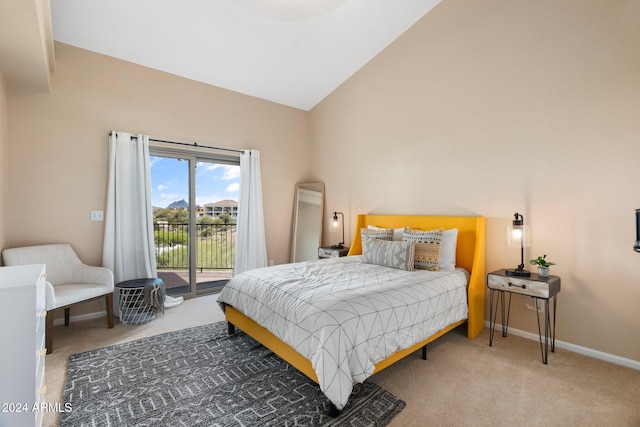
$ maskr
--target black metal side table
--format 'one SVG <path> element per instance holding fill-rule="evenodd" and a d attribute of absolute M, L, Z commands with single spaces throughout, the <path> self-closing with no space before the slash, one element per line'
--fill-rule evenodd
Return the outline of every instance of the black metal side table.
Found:
<path fill-rule="evenodd" d="M 555 353 L 555 336 L 557 295 L 560 291 L 561 285 L 561 279 L 557 276 L 542 277 L 534 273 L 529 277 L 518 277 L 507 275 L 504 269 L 487 274 L 487 286 L 490 290 L 490 331 L 489 346 L 492 346 L 493 342 L 498 306 L 499 304 L 501 309 L 502 329 L 502 336 L 507 337 L 511 299 L 512 293 L 530 296 L 536 300 L 536 309 L 539 337 L 543 363 L 548 364 L 549 341 L 551 341 L 551 351 Z M 544 300 L 544 323 L 545 333 L 543 346 L 539 307 L 537 300 Z M 551 319 L 549 300 L 553 299 L 553 319 Z M 505 306 L 505 292 L 509 294 L 508 306 Z M 497 292 L 497 300 L 494 305 L 494 296 Z"/>

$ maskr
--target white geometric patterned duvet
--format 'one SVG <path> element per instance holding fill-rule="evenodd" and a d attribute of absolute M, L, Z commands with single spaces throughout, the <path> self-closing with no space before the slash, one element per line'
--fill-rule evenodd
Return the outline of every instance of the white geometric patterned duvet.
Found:
<path fill-rule="evenodd" d="M 467 318 L 467 274 L 464 270 L 450 271 L 405 271 L 363 263 L 361 255 L 339 258 L 280 265 L 247 271 L 232 278 L 219 295 L 218 302 L 223 306 L 229 304 L 268 330 L 310 360 L 318 378 L 321 390 L 338 409 L 342 409 L 348 400 L 354 382 L 362 382 L 372 374 L 376 363 L 423 340 L 453 323 Z"/>

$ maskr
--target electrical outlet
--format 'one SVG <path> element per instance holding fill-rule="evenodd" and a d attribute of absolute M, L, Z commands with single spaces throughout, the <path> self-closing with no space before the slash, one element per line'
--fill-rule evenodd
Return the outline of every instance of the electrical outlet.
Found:
<path fill-rule="evenodd" d="M 91 221 L 103 221 L 103 211 L 93 211 L 92 209 L 91 214 Z"/>
<path fill-rule="evenodd" d="M 269 262 L 269 266 L 273 266 L 275 265 L 275 261 L 274 260 L 270 260 Z"/>

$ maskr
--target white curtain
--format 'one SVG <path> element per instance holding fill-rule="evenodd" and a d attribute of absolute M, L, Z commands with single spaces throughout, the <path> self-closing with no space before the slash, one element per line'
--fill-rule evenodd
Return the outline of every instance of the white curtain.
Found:
<path fill-rule="evenodd" d="M 149 147 L 149 135 L 133 135 L 128 133 L 112 131 L 110 136 L 109 147 L 109 170 L 107 207 L 105 217 L 105 232 L 103 252 L 103 266 L 112 270 L 115 282 L 144 278 L 156 278 L 156 270 L 150 178 Z"/>
<path fill-rule="evenodd" d="M 234 275 L 256 268 L 267 266 L 267 258 L 261 183 L 260 162 L 260 153 L 256 150 L 244 150 L 240 157 L 240 166 L 241 172 L 237 225 L 236 248 Z"/>

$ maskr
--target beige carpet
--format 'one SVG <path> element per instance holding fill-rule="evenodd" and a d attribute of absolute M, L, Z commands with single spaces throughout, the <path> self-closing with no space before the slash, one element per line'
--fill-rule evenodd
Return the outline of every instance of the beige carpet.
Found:
<path fill-rule="evenodd" d="M 427 362 L 420 359 L 418 352 L 375 375 L 370 379 L 406 402 L 406 408 L 391 422 L 390 426 L 620 426 L 640 426 L 640 371 L 614 365 L 558 349 L 556 353 L 550 353 L 548 365 L 542 365 L 538 342 L 511 335 L 507 339 L 497 335 L 493 347 L 488 347 L 488 329 L 472 342 L 465 338 L 463 330 L 456 330 L 429 345 Z M 68 355 L 165 332 L 224 320 L 213 295 L 187 300 L 178 307 L 166 310 L 165 315 L 145 325 L 127 326 L 117 323 L 113 329 L 107 329 L 105 318 L 73 323 L 69 327 L 55 326 L 54 352 L 46 357 L 47 402 L 62 402 Z M 45 426 L 58 426 L 59 413 L 45 413 Z"/>

